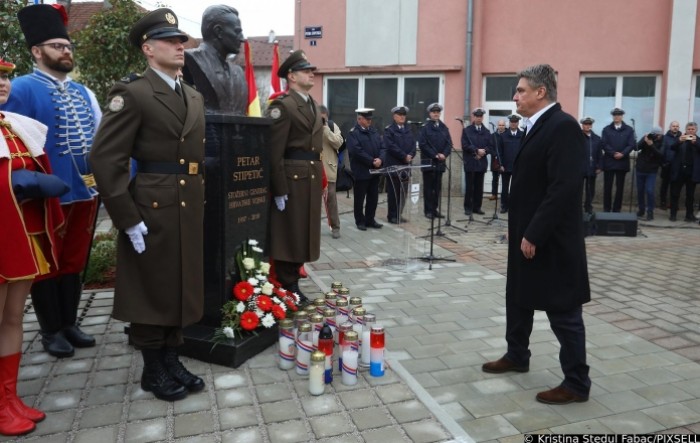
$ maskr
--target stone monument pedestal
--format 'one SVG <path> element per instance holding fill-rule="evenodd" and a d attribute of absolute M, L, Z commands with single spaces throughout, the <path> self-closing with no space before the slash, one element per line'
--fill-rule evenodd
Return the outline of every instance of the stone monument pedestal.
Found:
<path fill-rule="evenodd" d="M 183 355 L 218 364 L 236 367 L 249 358 L 265 349 L 277 340 L 277 328 L 256 331 L 257 335 L 253 335 L 243 340 L 231 340 L 227 343 L 215 344 L 211 339 L 221 323 L 221 309 L 224 303 L 232 298 L 232 289 L 238 274 L 235 265 L 236 253 L 242 242 L 249 239 L 258 240 L 260 248 L 264 248 L 267 235 L 269 197 L 269 163 L 266 139 L 272 119 L 247 117 L 213 113 L 206 115 L 204 249 L 204 313 L 201 321 L 184 329 L 184 344 L 179 351 Z"/>

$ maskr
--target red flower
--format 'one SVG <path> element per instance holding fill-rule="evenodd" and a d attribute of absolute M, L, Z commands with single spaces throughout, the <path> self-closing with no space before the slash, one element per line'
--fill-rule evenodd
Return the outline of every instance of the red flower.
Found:
<path fill-rule="evenodd" d="M 298 308 L 292 299 L 288 297 L 286 297 L 285 296 L 284 301 L 287 306 L 289 310 L 296 311 L 298 310 Z"/>
<path fill-rule="evenodd" d="M 260 295 L 257 299 L 257 304 L 258 308 L 265 312 L 269 312 L 272 308 L 273 303 L 271 299 L 267 296 L 263 295 Z"/>
<path fill-rule="evenodd" d="M 272 308 L 272 313 L 275 318 L 279 320 L 285 318 L 286 314 L 283 308 L 279 305 L 274 305 Z"/>
<path fill-rule="evenodd" d="M 233 291 L 235 298 L 239 300 L 244 302 L 248 300 L 254 293 L 254 289 L 252 285 L 246 281 L 241 281 L 234 286 Z"/>
<path fill-rule="evenodd" d="M 258 327 L 259 323 L 259 317 L 253 312 L 247 311 L 241 314 L 240 320 L 240 324 L 241 328 L 247 331 L 251 331 Z"/>

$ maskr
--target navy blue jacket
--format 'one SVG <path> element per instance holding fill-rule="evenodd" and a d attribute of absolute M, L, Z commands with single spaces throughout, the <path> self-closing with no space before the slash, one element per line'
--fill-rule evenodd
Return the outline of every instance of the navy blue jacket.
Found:
<path fill-rule="evenodd" d="M 515 160 L 520 150 L 520 146 L 524 132 L 519 129 L 514 137 L 510 129 L 506 129 L 500 136 L 502 142 L 499 147 L 499 155 L 501 164 L 506 172 L 513 172 L 513 168 Z"/>
<path fill-rule="evenodd" d="M 679 131 L 674 135 L 669 129 L 664 136 L 663 141 L 663 145 L 664 163 L 668 165 L 672 162 L 675 156 L 675 152 L 670 147 L 677 143 L 679 138 L 683 132 Z"/>
<path fill-rule="evenodd" d="M 419 135 L 419 146 L 421 153 L 421 165 L 435 165 L 440 173 L 446 171 L 445 162 L 438 162 L 435 158 L 440 152 L 447 158 L 450 154 L 453 146 L 450 134 L 448 128 L 442 121 L 437 121 L 437 127 L 434 121 L 428 120 L 421 128 Z"/>
<path fill-rule="evenodd" d="M 680 142 L 680 141 L 673 145 L 671 147 L 675 154 L 670 166 L 670 181 L 684 181 L 683 166 L 685 164 L 684 157 L 684 151 L 689 150 L 692 152 L 692 162 L 687 167 L 692 168 L 691 177 L 692 181 L 696 183 L 700 182 L 700 142 L 696 139 L 694 143 L 689 141 Z"/>
<path fill-rule="evenodd" d="M 373 126 L 365 130 L 357 123 L 349 133 L 346 139 L 346 144 L 350 157 L 350 161 L 351 169 L 356 180 L 367 180 L 371 178 L 370 169 L 375 169 L 372 162 L 376 158 L 381 158 L 384 164 L 384 148 L 383 143 L 377 131 Z M 384 166 L 383 163 L 380 168 Z"/>
<path fill-rule="evenodd" d="M 483 124 L 479 133 L 474 125 L 470 125 L 463 129 L 461 140 L 465 170 L 469 172 L 486 172 L 488 165 L 486 155 L 480 159 L 476 158 L 477 149 L 484 148 L 487 154 L 493 153 L 493 139 L 489 130 Z"/>
<path fill-rule="evenodd" d="M 384 167 L 399 165 L 406 165 L 405 157 L 410 154 L 412 158 L 416 156 L 416 148 L 415 139 L 410 129 L 405 125 L 400 130 L 396 123 L 386 126 L 383 140 L 385 148 L 385 162 Z"/>
<path fill-rule="evenodd" d="M 619 130 L 615 129 L 614 122 L 604 128 L 601 135 L 604 153 L 602 165 L 602 170 L 619 171 L 630 171 L 629 155 L 636 145 L 634 131 L 632 127 L 622 122 Z M 617 161 L 613 156 L 616 152 L 620 152 L 625 156 Z"/>
<path fill-rule="evenodd" d="M 583 170 L 585 177 L 592 177 L 596 175 L 596 169 L 602 169 L 602 158 L 603 154 L 601 137 L 600 137 L 592 131 L 589 137 L 584 132 L 586 152 L 586 156 Z"/>

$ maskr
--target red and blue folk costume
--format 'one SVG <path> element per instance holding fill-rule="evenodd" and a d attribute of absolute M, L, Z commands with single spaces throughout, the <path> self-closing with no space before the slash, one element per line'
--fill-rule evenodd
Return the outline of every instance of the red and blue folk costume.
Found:
<path fill-rule="evenodd" d="M 55 271 L 57 266 L 55 246 L 55 232 L 63 223 L 63 217 L 58 198 L 36 199 L 18 202 L 12 190 L 11 171 L 23 168 L 50 174 L 51 169 L 43 148 L 47 128 L 37 121 L 14 113 L 5 112 L 0 114 L 0 131 L 2 135 L 0 139 L 0 211 L 2 219 L 2 229 L 0 229 L 0 242 L 2 249 L 0 256 L 0 284 L 15 280 L 32 279 L 43 272 L 42 268 L 48 263 L 48 271 Z"/>

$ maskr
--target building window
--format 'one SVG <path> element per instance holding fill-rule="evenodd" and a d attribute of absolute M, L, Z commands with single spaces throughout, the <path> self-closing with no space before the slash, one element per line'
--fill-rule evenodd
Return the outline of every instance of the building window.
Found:
<path fill-rule="evenodd" d="M 402 104 L 410 108 L 407 120 L 414 122 L 422 122 L 428 117 L 427 106 L 432 103 L 441 101 L 444 83 L 442 77 L 437 75 L 419 76 L 405 75 L 407 76 L 385 76 L 329 77 L 325 78 L 324 99 L 328 106 L 331 117 L 341 128 L 344 133 L 348 131 L 355 125 L 356 119 L 355 109 L 359 107 L 367 107 L 375 109 L 372 125 L 382 134 L 385 127 L 393 122 L 390 110 L 395 106 Z"/>
<path fill-rule="evenodd" d="M 489 76 L 485 78 L 485 100 L 488 102 L 512 102 L 515 92 L 516 87 L 518 82 L 518 78 L 514 76 Z"/>
<path fill-rule="evenodd" d="M 582 78 L 582 89 L 583 95 L 581 116 L 589 116 L 597 120 L 593 130 L 600 135 L 602 128 L 612 122 L 610 111 L 617 106 L 625 111 L 624 121 L 635 129 L 638 138 L 643 134 L 649 132 L 658 120 L 659 102 L 656 92 L 658 88 L 659 76 L 637 75 L 635 76 L 586 76 Z"/>

